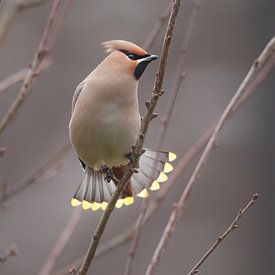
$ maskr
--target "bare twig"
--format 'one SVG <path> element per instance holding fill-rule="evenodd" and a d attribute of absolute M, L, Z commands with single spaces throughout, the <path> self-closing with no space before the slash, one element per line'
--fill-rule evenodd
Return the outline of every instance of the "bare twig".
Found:
<path fill-rule="evenodd" d="M 53 5 L 48 18 L 40 44 L 35 54 L 32 62 L 27 73 L 23 84 L 16 98 L 9 108 L 7 112 L 4 116 L 0 123 L 0 136 L 6 128 L 10 123 L 17 113 L 19 109 L 22 105 L 30 93 L 33 86 L 39 75 L 43 70 L 48 59 L 49 55 L 57 36 L 57 33 L 60 29 L 61 24 L 64 18 L 61 21 L 61 4 L 62 0 L 54 0 Z M 70 1 L 66 1 L 66 5 L 70 5 Z"/>
<path fill-rule="evenodd" d="M 144 50 L 145 49 L 151 49 L 156 39 L 160 33 L 162 27 L 169 16 L 171 8 L 171 3 L 169 3 L 158 19 L 149 35 L 147 37 L 143 45 Z"/>
<path fill-rule="evenodd" d="M 179 63 L 178 63 L 176 75 L 174 79 L 172 87 L 171 92 L 165 113 L 161 120 L 160 130 L 159 130 L 157 146 L 156 146 L 159 151 L 162 147 L 167 129 L 170 120 L 180 87 L 186 75 L 185 70 L 185 65 L 186 61 L 187 53 L 194 30 L 196 23 L 200 7 L 200 0 L 194 0 L 193 6 L 190 17 L 187 24 L 187 27 L 182 46 L 181 51 L 179 58 Z"/>
<path fill-rule="evenodd" d="M 148 129 L 150 121 L 151 121 L 154 109 L 158 101 L 158 98 L 162 95 L 161 91 L 166 64 L 168 56 L 169 48 L 171 41 L 174 27 L 180 5 L 181 0 L 174 0 L 173 3 L 169 20 L 163 44 L 158 72 L 156 79 L 152 98 L 148 106 L 146 114 L 142 121 L 140 133 L 134 148 L 133 152 L 135 157 L 135 161 L 129 165 L 129 169 L 125 173 L 118 185 L 117 189 L 107 207 L 93 236 L 90 246 L 78 273 L 80 275 L 86 274 L 90 266 L 93 259 L 101 237 L 103 233 L 111 213 L 120 194 L 125 187 L 129 179 L 133 175 L 134 169 L 138 168 L 138 164 L 139 158 L 142 152 L 144 139 Z"/>
<path fill-rule="evenodd" d="M 166 246 L 175 229 L 183 210 L 185 203 L 191 192 L 194 185 L 197 181 L 215 145 L 216 140 L 227 119 L 233 114 L 234 110 L 239 103 L 241 98 L 246 92 L 248 87 L 254 87 L 258 85 L 259 75 L 264 78 L 265 78 L 272 67 L 275 63 L 275 38 L 272 38 L 258 58 L 254 62 L 246 76 L 239 87 L 236 93 L 232 98 L 218 121 L 212 134 L 186 186 L 179 200 L 175 205 L 171 215 L 153 255 L 153 256 L 145 274 L 148 275 L 154 274 L 157 265 L 163 252 L 164 252 Z"/>
<path fill-rule="evenodd" d="M 4 194 L 0 194 L 0 205 L 4 202 L 17 194 L 32 184 L 37 183 L 41 181 L 49 178 L 56 175 L 56 173 L 60 171 L 62 168 L 61 164 L 60 166 L 60 161 L 71 149 L 71 147 L 69 143 L 67 143 L 46 163 L 40 168 L 28 179 L 16 185 Z"/>
<path fill-rule="evenodd" d="M 13 74 L 12 74 L 5 79 L 3 79 L 0 83 L 0 95 L 4 93 L 9 87 L 17 83 L 17 82 L 24 81 L 25 78 L 28 72 L 28 68 L 24 68 L 15 73 Z M 43 66 L 41 67 L 41 71 L 44 70 L 48 69 L 51 63 L 50 61 L 50 57 L 43 62 Z"/>
<path fill-rule="evenodd" d="M 201 266 L 213 252 L 228 235 L 234 230 L 238 228 L 238 223 L 240 219 L 241 219 L 243 215 L 256 201 L 259 197 L 259 194 L 255 193 L 250 200 L 243 209 L 240 209 L 237 215 L 231 224 L 222 235 L 219 236 L 215 242 L 211 247 L 204 255 L 199 261 L 192 269 L 188 274 L 189 275 L 193 275 L 199 273 L 199 269 Z"/>
<path fill-rule="evenodd" d="M 162 85 L 166 66 L 169 50 L 170 45 L 172 37 L 174 27 L 181 1 L 179 0 L 173 0 L 171 11 L 166 31 L 163 44 L 158 72 L 157 75 L 154 88 L 154 96 L 158 95 L 158 96 L 162 95 Z"/>
<path fill-rule="evenodd" d="M 53 268 L 55 263 L 62 253 L 71 237 L 71 236 L 74 231 L 80 220 L 82 215 L 82 210 L 79 208 L 75 208 L 77 209 L 73 209 L 72 214 L 61 234 L 54 246 L 44 265 L 41 269 L 39 273 L 39 275 L 47 275 L 51 274 Z"/>
<path fill-rule="evenodd" d="M 12 24 L 16 19 L 21 11 L 25 10 L 25 9 L 40 5 L 49 1 L 50 0 L 9 0 L 4 2 L 1 12 L 0 17 L 0 45 L 1 45 Z"/>
<path fill-rule="evenodd" d="M 3 157 L 4 156 L 6 152 L 6 148 L 4 147 L 0 147 L 0 157 Z"/>
<path fill-rule="evenodd" d="M 134 226 L 131 226 L 129 229 L 125 230 L 122 234 L 118 234 L 118 235 L 99 247 L 95 256 L 95 259 L 102 257 L 109 252 L 118 247 L 126 243 L 132 239 L 134 231 Z M 72 263 L 64 267 L 60 270 L 53 273 L 55 275 L 64 275 L 68 274 L 68 271 L 72 269 L 78 270 L 81 264 L 84 257 L 84 256 L 79 258 Z"/>
<path fill-rule="evenodd" d="M 14 245 L 11 245 L 5 253 L 1 254 L 0 255 L 0 264 L 3 265 L 10 257 L 15 256 L 18 254 L 18 248 L 17 246 L 13 244 Z"/>
<path fill-rule="evenodd" d="M 2 94 L 6 89 L 20 81 L 23 81 L 25 77 L 28 70 L 27 68 L 24 68 L 9 76 L 5 79 L 0 82 L 0 94 Z"/>
<path fill-rule="evenodd" d="M 165 114 L 162 119 L 157 141 L 156 151 L 160 151 L 162 147 L 172 113 L 174 107 L 178 92 L 180 88 L 181 84 L 184 79 L 185 75 L 184 71 L 187 52 L 189 46 L 199 10 L 200 4 L 200 0 L 195 0 L 191 14 L 188 23 L 185 36 L 184 35 L 183 44 L 175 78 L 174 79 L 173 86 L 169 98 Z M 129 250 L 124 275 L 130 275 L 132 271 L 134 259 L 136 252 L 145 217 L 146 213 L 149 203 L 149 199 L 143 200 L 139 216 L 137 222 L 135 233 Z"/>
<path fill-rule="evenodd" d="M 132 237 L 130 248 L 129 248 L 127 260 L 125 268 L 124 275 L 130 275 L 132 272 L 133 265 L 134 259 L 138 245 L 143 225 L 144 225 L 144 221 L 147 208 L 149 201 L 150 200 L 146 199 L 142 201 L 142 203 L 140 213 L 134 228 L 134 230 L 131 237 Z"/>

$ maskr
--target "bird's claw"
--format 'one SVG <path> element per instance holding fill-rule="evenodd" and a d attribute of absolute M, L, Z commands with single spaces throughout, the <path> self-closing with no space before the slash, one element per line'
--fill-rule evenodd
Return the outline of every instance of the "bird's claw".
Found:
<path fill-rule="evenodd" d="M 132 149 L 127 155 L 128 158 L 130 163 L 134 163 L 136 161 L 136 157 Z"/>
<path fill-rule="evenodd" d="M 138 157 L 136 156 L 135 149 L 135 145 L 134 147 L 133 145 L 131 150 L 127 155 L 127 156 L 129 160 L 130 164 L 137 162 Z M 141 151 L 140 156 L 145 153 L 145 149 L 143 148 Z"/>

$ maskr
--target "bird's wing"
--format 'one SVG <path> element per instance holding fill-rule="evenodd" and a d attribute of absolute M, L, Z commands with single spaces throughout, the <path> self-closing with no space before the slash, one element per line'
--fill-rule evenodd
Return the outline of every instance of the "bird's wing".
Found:
<path fill-rule="evenodd" d="M 86 82 L 86 79 L 85 79 L 79 84 L 77 85 L 79 86 L 77 86 L 73 96 L 72 103 L 72 113 L 73 113 L 75 106 L 75 105 L 80 94 L 83 89 L 84 86 Z"/>

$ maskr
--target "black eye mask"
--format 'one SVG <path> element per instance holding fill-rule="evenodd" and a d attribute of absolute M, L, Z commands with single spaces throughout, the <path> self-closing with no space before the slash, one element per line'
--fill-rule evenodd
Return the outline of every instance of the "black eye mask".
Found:
<path fill-rule="evenodd" d="M 146 57 L 150 56 L 149 54 L 141 55 L 137 55 L 139 54 L 132 53 L 126 50 L 120 50 L 121 52 L 125 54 L 128 58 L 132 60 L 136 60 Z"/>
<path fill-rule="evenodd" d="M 141 60 L 137 65 L 134 72 L 134 77 L 137 79 L 135 80 L 139 80 L 139 79 L 150 62 L 158 58 L 156 57 L 158 56 L 149 55 L 151 54 L 140 55 L 133 53 L 130 52 L 126 50 L 119 50 L 123 53 L 130 59 L 133 60 L 138 60 L 143 59 L 145 60 Z"/>

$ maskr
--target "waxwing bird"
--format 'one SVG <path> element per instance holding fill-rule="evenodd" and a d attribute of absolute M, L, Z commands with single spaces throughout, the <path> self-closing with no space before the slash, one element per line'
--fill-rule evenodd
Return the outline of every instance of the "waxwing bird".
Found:
<path fill-rule="evenodd" d="M 138 102 L 138 81 L 149 63 L 157 59 L 156 55 L 151 55 L 141 48 L 133 43 L 121 40 L 115 40 L 102 43 L 108 55 L 77 87 L 73 97 L 72 106 L 72 114 L 69 126 L 70 139 L 73 147 L 77 154 L 82 166 L 85 171 L 83 178 L 71 202 L 72 206 L 82 205 L 83 209 L 89 209 L 96 210 L 100 208 L 105 209 L 116 188 L 113 178 L 121 179 L 128 166 L 132 147 L 135 143 L 140 129 L 141 121 Z M 138 173 L 133 174 L 116 205 L 119 209 L 123 204 L 128 205 L 134 202 L 134 196 L 147 197 L 148 193 L 147 186 L 150 178 L 154 182 L 148 187 L 152 190 L 159 190 L 159 183 L 167 180 L 166 174 L 174 169 L 169 162 L 175 159 L 176 155 L 170 152 L 156 152 L 145 148 L 145 153 L 140 157 Z"/>

